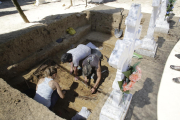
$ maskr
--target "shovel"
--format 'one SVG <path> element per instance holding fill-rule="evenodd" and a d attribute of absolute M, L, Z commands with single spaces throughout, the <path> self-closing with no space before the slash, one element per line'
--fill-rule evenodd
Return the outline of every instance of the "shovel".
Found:
<path fill-rule="evenodd" d="M 119 29 L 115 29 L 115 32 L 114 33 L 116 38 L 122 37 L 121 36 L 123 32 L 123 31 L 124 30 L 120 29 L 122 22 L 123 17 L 122 12 L 125 10 L 123 9 L 119 12 L 121 12 L 120 17 L 121 20 L 119 24 Z"/>

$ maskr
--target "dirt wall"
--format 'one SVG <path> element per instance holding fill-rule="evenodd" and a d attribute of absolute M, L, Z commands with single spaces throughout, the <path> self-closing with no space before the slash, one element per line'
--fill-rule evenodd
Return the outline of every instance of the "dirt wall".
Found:
<path fill-rule="evenodd" d="M 60 18 L 56 18 L 59 20 L 55 20 L 54 21 L 53 16 L 51 20 L 50 17 L 43 18 L 45 19 L 41 21 L 45 26 L 35 29 L 27 33 L 17 37 L 5 43 L 0 45 L 0 56 L 1 54 L 0 66 L 8 64 L 10 65 L 11 64 L 16 63 L 20 61 L 33 53 L 37 51 L 41 48 L 58 39 L 62 37 L 66 34 L 66 29 L 70 27 L 74 28 L 75 29 L 84 25 L 87 24 L 86 14 L 84 13 L 80 13 L 82 14 L 69 14 L 56 16 Z"/>
<path fill-rule="evenodd" d="M 100 6 L 90 9 L 85 12 L 87 12 L 87 16 L 91 24 L 91 29 L 92 31 L 96 31 L 105 33 L 109 34 L 114 35 L 114 30 L 117 28 L 119 28 L 119 25 L 122 19 L 122 25 L 120 26 L 123 30 L 125 29 L 124 25 L 125 17 L 122 18 L 122 16 L 120 12 L 121 10 L 122 12 L 122 8 L 116 8 L 103 5 L 100 5 Z"/>
<path fill-rule="evenodd" d="M 92 30 L 97 31 L 108 33 L 113 33 L 114 29 L 118 27 L 120 19 L 119 20 L 120 14 L 119 9 L 114 8 L 105 6 L 101 6 L 94 9 L 94 11 L 88 11 L 84 13 L 78 14 L 68 14 L 61 16 L 50 16 L 41 21 L 46 26 L 42 26 L 38 28 L 28 32 L 9 41 L 5 43 L 0 45 L 0 54 L 2 57 L 0 65 L 0 76 L 7 77 L 10 79 L 4 79 L 9 83 L 12 81 L 20 81 L 18 79 L 11 78 L 19 75 L 20 77 L 22 72 L 27 71 L 33 67 L 36 64 L 58 52 L 61 50 L 65 50 L 69 48 L 73 44 L 78 42 L 81 38 L 87 34 Z M 1 107 L 1 112 L 0 116 L 3 119 L 51 119 L 59 119 L 45 107 L 43 105 L 39 104 L 30 98 L 16 90 L 7 85 L 1 78 L 0 83 L 1 83 L 0 87 Z M 66 29 L 69 27 L 73 27 L 77 33 L 73 36 L 66 34 Z M 56 40 L 61 37 L 65 38 L 62 43 L 57 43 Z M 43 116 L 45 113 L 45 117 Z M 7 115 L 12 114 L 9 116 Z"/>
<path fill-rule="evenodd" d="M 41 104 L 38 103 L 32 99 L 28 97 L 24 94 L 8 85 L 4 80 L 0 78 L 0 115 L 0 119 L 3 120 L 21 120 L 19 119 L 26 120 L 59 120 L 63 120 L 63 119 L 57 116 L 46 107 Z M 27 107 L 24 107 L 25 106 Z"/>
<path fill-rule="evenodd" d="M 69 43 L 77 42 L 83 35 L 88 33 L 91 30 L 86 27 L 85 26 L 84 31 L 77 29 L 83 26 L 87 25 L 88 21 L 86 18 L 86 13 L 76 13 L 74 14 L 69 14 L 58 16 L 54 18 L 60 17 L 54 22 L 52 19 L 55 17 L 49 17 L 45 18 L 43 22 L 47 25 L 31 31 L 7 42 L 3 44 L 0 44 L 0 53 L 1 57 L 0 64 L 0 76 L 6 79 L 6 77 L 11 78 L 17 75 L 27 69 L 28 69 L 37 63 L 51 55 L 56 52 L 57 52 L 62 49 L 66 48 L 71 45 Z M 71 27 L 75 29 L 77 33 L 77 34 L 72 37 L 66 33 L 66 29 L 68 28 Z M 57 43 L 56 40 L 60 38 L 64 38 L 64 41 L 61 43 Z"/>
<path fill-rule="evenodd" d="M 106 33 L 114 35 L 114 29 L 119 27 L 120 17 L 120 9 L 102 5 L 91 9 L 90 9 L 81 13 L 69 14 L 49 16 L 40 21 L 44 26 L 39 27 L 21 35 L 3 44 L 0 44 L 0 53 L 1 57 L 0 64 L 0 75 L 3 79 L 8 80 L 18 75 L 24 71 L 31 68 L 31 67 L 56 53 L 61 50 L 66 49 L 72 44 L 78 41 L 82 37 L 92 30 L 93 31 L 97 31 Z M 67 27 L 72 27 L 76 30 L 76 34 L 73 36 L 69 36 L 66 32 Z M 121 29 L 125 30 L 125 23 L 124 25 L 125 18 L 124 16 L 122 24 Z M 63 42 L 59 43 L 55 41 L 60 38 L 64 38 Z M 29 30 L 27 27 L 27 31 Z"/>

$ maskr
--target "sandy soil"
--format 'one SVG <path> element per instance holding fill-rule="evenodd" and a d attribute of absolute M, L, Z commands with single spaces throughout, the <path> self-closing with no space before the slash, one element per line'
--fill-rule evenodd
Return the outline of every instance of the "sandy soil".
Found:
<path fill-rule="evenodd" d="M 72 13 L 76 12 L 80 12 L 83 10 L 91 8 L 97 5 L 93 4 L 88 4 L 88 7 L 85 7 L 85 1 L 81 0 L 77 0 L 77 2 L 74 2 L 74 6 L 68 9 L 67 8 L 69 7 L 70 3 L 68 0 L 63 0 L 60 2 L 50 2 L 46 4 L 42 4 L 38 6 L 35 6 L 34 3 L 36 1 L 32 0 L 18 0 L 19 3 L 22 9 L 30 22 L 31 23 L 24 23 L 24 22 L 17 11 L 13 4 L 10 0 L 6 1 L 2 1 L 2 4 L 0 4 L 0 20 L 1 26 L 0 31 L 0 35 L 12 32 L 13 34 L 13 31 L 19 30 L 35 25 L 41 25 L 41 23 L 37 22 L 48 16 L 52 16 L 57 14 Z"/>
<path fill-rule="evenodd" d="M 74 80 L 74 76 L 69 73 L 70 67 L 69 63 L 62 64 L 58 64 L 60 61 L 59 57 L 65 52 L 63 51 L 56 54 L 53 58 L 53 60 L 59 65 L 60 65 L 58 68 L 57 79 L 56 79 L 63 90 L 67 90 L 67 92 L 64 99 L 59 99 L 54 108 L 54 113 L 55 111 L 56 115 L 60 116 L 61 118 L 70 119 L 84 106 L 91 110 L 92 113 L 94 109 L 102 98 L 105 96 L 106 92 L 111 85 L 112 87 L 112 83 L 114 79 L 114 77 L 116 73 L 116 69 L 113 68 L 109 66 L 106 58 L 102 59 L 102 68 L 101 66 L 102 71 L 106 70 L 106 72 L 102 73 L 102 78 L 100 84 L 100 86 L 97 91 L 96 94 L 91 94 L 90 90 L 92 85 L 94 84 L 97 77 L 96 74 L 93 79 L 89 79 L 89 81 L 88 86 L 83 83 L 84 78 L 81 73 L 83 72 L 79 71 L 80 80 L 76 81 Z M 113 49 L 113 47 L 109 47 L 98 42 L 93 42 L 93 44 L 94 44 L 100 48 L 104 48 L 101 51 L 103 55 L 110 56 L 111 53 Z M 23 82 L 19 84 L 14 87 L 21 91 L 23 91 L 22 92 L 28 89 L 27 83 Z M 36 77 L 33 77 L 33 78 L 29 80 L 28 85 L 32 88 L 36 89 L 35 88 L 37 81 Z M 90 41 L 87 41 L 83 43 L 86 44 Z M 105 91 L 103 90 L 106 89 Z M 87 98 L 84 97 L 89 97 Z"/>
<path fill-rule="evenodd" d="M 61 117 L 66 118 L 70 118 L 74 115 L 75 111 L 80 111 L 82 107 L 83 106 L 84 106 L 91 110 L 92 113 L 94 110 L 94 109 L 102 98 L 103 97 L 101 92 L 100 91 L 104 91 L 104 89 L 110 88 L 107 86 L 111 86 L 112 84 L 113 79 L 116 73 L 116 70 L 108 65 L 107 59 L 105 57 L 102 61 L 102 65 L 101 69 L 102 71 L 106 70 L 106 72 L 102 73 L 102 79 L 101 79 L 99 91 L 97 93 L 92 95 L 90 91 L 91 87 L 90 86 L 93 86 L 97 77 L 98 76 L 94 76 L 94 79 L 89 79 L 89 84 L 91 84 L 88 87 L 81 82 L 84 80 L 84 79 L 82 75 L 81 76 L 81 71 L 79 72 L 80 78 L 80 80 L 76 82 L 76 80 L 74 83 L 74 76 L 72 76 L 69 74 L 70 66 L 69 64 L 65 64 L 61 65 L 66 71 L 62 72 L 59 72 L 61 77 L 60 80 L 60 84 L 62 87 L 63 88 L 69 90 L 68 93 L 67 97 L 63 100 L 61 100 L 57 103 L 56 107 L 56 111 L 60 109 L 61 112 L 65 112 L 66 113 L 66 111 L 63 111 L 62 108 L 67 110 L 69 112 L 68 115 L 66 114 L 62 114 L 62 117 L 60 114 Z M 94 42 L 92 43 L 94 44 L 100 48 L 104 47 L 103 48 L 101 51 L 103 55 L 109 56 L 111 53 L 113 49 L 113 47 L 109 47 L 104 45 L 102 47 L 102 43 Z M 96 99 L 84 99 L 80 97 L 76 97 L 78 96 L 88 96 Z M 62 55 L 60 53 L 56 55 L 58 56 Z M 54 59 L 57 61 L 59 61 L 59 59 Z M 59 70 L 62 71 L 62 69 Z"/>
<path fill-rule="evenodd" d="M 172 24 L 171 25 L 171 30 L 169 35 L 167 36 L 160 35 L 156 41 L 160 44 L 157 52 L 157 56 L 154 60 L 145 56 L 141 61 L 140 67 L 142 68 L 143 74 L 142 80 L 137 84 L 131 92 L 134 94 L 129 110 L 126 117 L 126 120 L 131 120 L 129 119 L 137 120 L 145 118 L 148 120 L 155 119 L 158 117 L 156 112 L 157 106 L 157 99 L 156 101 L 159 86 L 161 77 L 166 60 L 171 50 L 176 43 L 178 39 L 179 28 Z M 19 1 L 20 4 L 26 15 L 31 22 L 27 24 L 23 22 L 16 10 L 10 1 L 1 1 L 3 2 L 0 6 L 0 22 L 1 22 L 0 35 L 11 32 L 28 27 L 35 24 L 40 24 L 38 23 L 31 23 L 37 21 L 42 19 L 47 16 L 71 12 L 77 12 L 81 11 L 85 9 L 85 1 L 78 1 L 82 4 L 69 8 L 71 9 L 66 9 L 69 5 L 69 3 L 64 1 L 60 2 L 53 3 L 49 3 L 38 6 L 33 6 L 34 2 L 31 0 L 27 0 L 25 1 Z M 69 74 L 67 70 L 69 70 L 69 64 L 65 64 L 58 70 L 61 76 L 60 83 L 63 89 L 67 89 L 69 94 L 67 96 L 64 100 L 59 100 L 55 108 L 55 112 L 57 115 L 67 119 L 73 116 L 76 112 L 80 110 L 82 106 L 86 106 L 93 110 L 97 104 L 100 97 L 96 100 L 87 100 L 80 98 L 76 97 L 77 93 L 79 96 L 90 95 L 90 89 L 84 86 L 81 81 L 75 82 L 74 77 Z M 127 0 L 122 0 L 117 3 L 116 1 L 114 2 L 106 3 L 106 5 L 117 7 L 117 6 L 122 7 L 129 9 L 131 3 L 134 2 L 142 3 L 142 11 L 149 13 L 152 11 L 151 4 L 148 0 L 133 0 L 135 1 Z M 108 69 L 111 73 L 103 74 L 104 81 L 107 81 L 100 87 L 106 91 L 107 88 L 111 86 L 115 76 L 116 70 L 110 67 L 107 63 L 106 59 L 104 59 L 101 66 L 106 66 L 102 69 Z M 109 56 L 113 48 L 104 46 L 102 53 Z M 178 1 L 174 10 L 176 18 L 180 16 L 178 9 L 179 1 Z M 58 61 L 62 53 L 59 53 L 53 60 Z M 88 4 L 89 8 L 95 6 L 95 4 Z M 25 83 L 19 86 L 25 86 L 22 90 L 28 87 L 26 85 Z M 140 60 L 133 59 L 132 63 Z M 94 80 L 91 80 L 91 84 L 93 84 Z M 96 94 L 100 96 L 100 92 Z M 5 98 L 10 96 L 2 96 Z M 33 83 L 32 87 L 36 86 Z M 101 45 L 96 45 L 99 47 Z M 65 4 L 65 6 L 62 5 Z"/>
<path fill-rule="evenodd" d="M 70 4 L 69 0 L 63 0 L 60 2 L 52 2 L 49 0 L 46 1 L 49 3 L 45 4 L 42 4 L 38 6 L 36 6 L 34 5 L 35 1 L 33 0 L 18 0 L 19 3 L 21 7 L 28 19 L 29 19 L 30 23 L 24 23 L 24 22 L 20 16 L 16 9 L 10 0 L 6 1 L 7 0 L 1 0 L 2 2 L 0 5 L 0 21 L 1 25 L 0 30 L 0 36 L 2 35 L 8 33 L 18 30 L 35 25 L 42 25 L 37 21 L 39 21 L 48 16 L 59 14 L 69 13 L 78 12 L 97 6 L 97 4 L 90 4 L 89 2 L 88 6 L 86 8 L 85 5 L 85 0 L 73 0 L 73 2 L 74 6 L 68 9 L 66 8 L 68 8 Z M 114 2 L 108 2 L 104 1 L 107 3 L 103 3 L 106 5 L 119 8 L 122 7 L 128 10 L 129 10 L 132 3 L 137 3 L 141 4 L 142 10 L 142 12 L 147 13 L 151 13 L 152 11 L 152 6 L 151 8 L 152 2 L 152 0 L 118 0 L 116 1 L 112 0 Z M 180 4 L 180 0 L 177 0 L 177 2 L 175 5 L 174 12 L 176 17 L 180 17 L 180 10 L 179 12 Z M 88 0 L 88 2 L 92 1 L 90 0 Z M 1 37 L 0 37 L 0 41 L 1 41 Z M 107 0 L 107 1 L 111 1 L 109 0 Z"/>

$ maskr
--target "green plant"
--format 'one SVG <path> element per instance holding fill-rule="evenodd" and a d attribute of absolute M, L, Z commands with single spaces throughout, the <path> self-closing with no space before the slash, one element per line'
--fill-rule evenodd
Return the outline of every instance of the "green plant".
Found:
<path fill-rule="evenodd" d="M 170 15 L 170 12 L 173 11 L 174 6 L 173 8 L 173 6 L 176 1 L 177 0 L 169 0 L 169 2 L 167 6 L 167 10 L 165 11 L 167 11 L 165 17 Z"/>
<path fill-rule="evenodd" d="M 118 81 L 119 87 L 123 93 L 125 93 L 129 94 L 129 89 L 131 89 L 135 82 L 138 81 L 141 77 L 141 71 L 139 67 L 138 66 L 140 62 L 135 63 L 132 67 L 131 65 L 130 68 L 126 71 L 121 73 L 125 74 L 123 75 L 125 76 L 123 80 L 122 81 Z M 134 78 L 133 80 L 129 78 L 131 77 L 129 76 L 132 76 L 134 74 L 137 73 L 138 77 L 136 76 L 135 80 L 136 79 L 134 82 Z"/>

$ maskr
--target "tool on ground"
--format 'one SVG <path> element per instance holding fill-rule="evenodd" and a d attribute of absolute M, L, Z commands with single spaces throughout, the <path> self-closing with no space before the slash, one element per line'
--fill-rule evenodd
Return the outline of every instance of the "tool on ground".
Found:
<path fill-rule="evenodd" d="M 108 70 L 105 70 L 100 73 L 103 73 L 107 71 Z"/>
<path fill-rule="evenodd" d="M 104 55 L 107 59 L 107 63 L 109 60 L 109 58 L 108 57 Z"/>
<path fill-rule="evenodd" d="M 124 10 L 124 8 L 121 8 L 120 14 L 121 12 L 120 16 L 120 20 L 121 20 L 119 24 L 119 29 L 115 29 L 115 32 L 114 33 L 116 38 L 122 37 L 121 36 L 123 32 L 123 31 L 124 30 L 120 29 L 122 22 L 124 14 L 123 16 L 122 13 Z"/>
<path fill-rule="evenodd" d="M 59 43 L 63 42 L 63 38 L 59 38 L 59 39 L 55 41 L 58 43 Z"/>
<path fill-rule="evenodd" d="M 81 98 L 87 100 L 97 100 L 97 96 L 94 97 L 90 96 L 78 96 L 78 98 Z"/>

